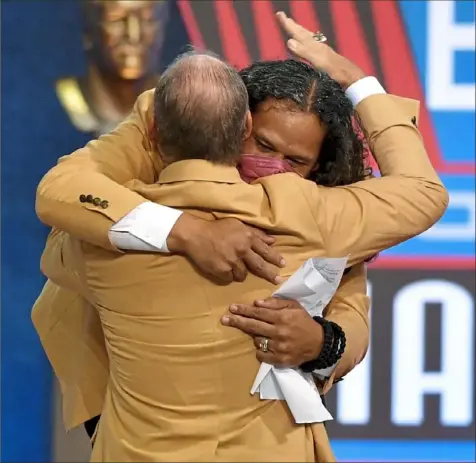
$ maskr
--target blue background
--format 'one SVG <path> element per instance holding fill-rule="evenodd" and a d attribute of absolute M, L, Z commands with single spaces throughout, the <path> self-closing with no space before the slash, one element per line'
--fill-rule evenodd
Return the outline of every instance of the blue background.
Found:
<path fill-rule="evenodd" d="M 474 111 L 449 112 L 445 111 L 432 111 L 431 115 L 444 158 L 449 161 L 475 161 L 475 140 L 474 135 L 475 115 Z M 428 5 L 426 1 L 405 0 L 400 2 L 401 10 L 420 76 L 420 81 L 426 85 L 428 24 L 427 15 Z M 456 83 L 475 83 L 475 51 L 461 51 L 456 53 L 455 66 L 453 72 Z M 455 3 L 455 15 L 456 23 L 475 23 L 475 5 L 473 1 L 461 0 Z"/>
<path fill-rule="evenodd" d="M 47 231 L 38 221 L 34 212 L 34 199 L 36 186 L 44 173 L 56 162 L 57 158 L 85 144 L 89 138 L 73 128 L 59 104 L 54 91 L 54 83 L 60 76 L 80 75 L 84 69 L 78 1 L 40 1 L 2 2 L 2 136 L 1 140 L 2 156 L 1 187 L 2 201 L 1 268 L 2 272 L 1 313 L 1 461 L 51 461 L 52 397 L 50 369 L 30 320 L 31 308 L 43 285 L 38 265 Z M 397 461 L 414 461 L 419 458 L 434 461 L 474 460 L 474 442 L 451 443 L 383 442 L 342 441 L 334 443 L 338 458 L 348 459 L 357 455 L 363 460 L 381 460 L 390 454 Z M 474 160 L 474 112 L 431 113 L 445 158 L 451 160 Z M 402 10 L 423 82 L 426 65 L 426 1 L 403 1 Z M 434 254 L 436 247 L 441 254 L 474 256 L 474 242 L 431 244 L 417 239 L 389 252 L 393 254 Z M 178 12 L 174 7 L 166 44 L 163 64 L 168 63 L 186 43 L 185 31 Z M 465 53 L 456 59 L 456 79 L 474 81 L 474 53 Z M 474 175 L 445 177 L 449 189 L 474 190 Z M 458 21 L 474 21 L 474 4 L 470 1 L 460 1 L 457 10 Z M 464 213 L 453 211 L 445 216 L 446 221 L 465 221 Z"/>
<path fill-rule="evenodd" d="M 475 110 L 472 111 L 430 111 L 430 116 L 434 126 L 443 157 L 447 162 L 475 162 Z M 420 0 L 404 0 L 399 2 L 401 11 L 419 74 L 420 80 L 427 95 L 428 93 L 426 74 L 427 68 L 428 26 L 428 2 Z M 416 255 L 427 256 L 474 256 L 475 246 L 474 238 L 467 241 L 427 240 L 422 237 L 418 237 L 384 253 L 387 255 L 396 256 Z M 475 55 L 474 51 L 455 52 L 455 65 L 453 71 L 455 83 L 475 83 Z M 475 192 L 475 175 L 449 175 L 443 174 L 442 178 L 450 192 L 463 191 Z M 475 2 L 466 0 L 460 0 L 455 2 L 455 18 L 457 23 L 475 23 Z M 465 224 L 468 220 L 467 211 L 450 207 L 440 223 L 445 224 Z"/>
<path fill-rule="evenodd" d="M 90 137 L 75 131 L 57 100 L 54 84 L 59 77 L 80 75 L 85 71 L 81 38 L 79 1 L 57 1 L 18 1 L 2 2 L 2 79 L 1 84 L 2 136 L 1 140 L 2 156 L 1 187 L 2 202 L 1 267 L 2 273 L 1 310 L 1 461 L 51 461 L 52 400 L 52 380 L 50 368 L 30 319 L 31 308 L 44 282 L 39 270 L 39 261 L 48 230 L 36 218 L 34 210 L 35 190 L 41 178 L 56 162 L 58 157 L 69 153 L 85 144 Z M 168 64 L 181 50 L 187 41 L 185 30 L 174 3 L 170 26 L 164 49 L 163 64 Z"/>

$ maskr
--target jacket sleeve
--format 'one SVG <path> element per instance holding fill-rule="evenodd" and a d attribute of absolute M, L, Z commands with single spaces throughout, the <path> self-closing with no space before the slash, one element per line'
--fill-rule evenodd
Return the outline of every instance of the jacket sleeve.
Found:
<path fill-rule="evenodd" d="M 370 300 L 367 294 L 367 274 L 366 265 L 362 263 L 354 266 L 350 270 L 343 278 L 335 295 L 324 311 L 325 318 L 338 324 L 344 332 L 346 337 L 346 347 L 343 355 L 330 377 L 325 380 L 322 385 L 323 393 L 326 393 L 332 386 L 334 382 L 344 376 L 363 360 L 367 351 L 369 344 L 369 316 Z"/>
<path fill-rule="evenodd" d="M 424 232 L 441 218 L 448 205 L 448 194 L 430 162 L 415 121 L 418 115 L 418 102 L 385 94 L 369 96 L 357 106 L 357 111 L 368 137 L 370 147 L 379 166 L 382 177 L 362 181 L 348 186 L 330 188 L 306 184 L 304 193 L 310 198 L 310 209 L 322 234 L 328 256 L 349 256 L 348 265 L 352 265 Z"/>
<path fill-rule="evenodd" d="M 153 126 L 153 91 L 148 91 L 139 97 L 130 116 L 113 131 L 89 143 L 85 147 L 59 159 L 58 164 L 45 175 L 38 186 L 36 198 L 36 212 L 41 221 L 48 225 L 65 231 L 80 239 L 114 251 L 114 246 L 109 242 L 108 233 L 111 226 L 146 200 L 136 193 L 121 185 L 133 179 L 138 179 L 146 183 L 153 183 L 164 166 L 150 139 L 150 131 Z M 93 202 L 84 202 L 88 195 L 98 199 Z"/>

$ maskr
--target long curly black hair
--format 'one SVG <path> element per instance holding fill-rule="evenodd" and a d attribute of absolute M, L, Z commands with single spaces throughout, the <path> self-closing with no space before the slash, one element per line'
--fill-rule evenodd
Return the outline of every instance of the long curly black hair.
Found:
<path fill-rule="evenodd" d="M 351 184 L 364 179 L 372 173 L 365 161 L 367 151 L 364 146 L 362 133 L 352 105 L 341 86 L 324 72 L 315 69 L 306 63 L 291 59 L 277 61 L 264 61 L 255 63 L 239 72 L 248 90 L 250 109 L 252 113 L 258 110 L 260 104 L 269 99 L 274 99 L 289 105 L 289 110 L 301 111 L 315 114 L 326 125 L 328 132 L 321 149 L 318 168 L 309 179 L 323 186 L 337 186 Z"/>

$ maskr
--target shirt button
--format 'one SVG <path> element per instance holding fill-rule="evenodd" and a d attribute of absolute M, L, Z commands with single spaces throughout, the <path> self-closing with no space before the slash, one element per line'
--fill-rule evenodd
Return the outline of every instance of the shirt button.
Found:
<path fill-rule="evenodd" d="M 107 202 L 109 201 L 103 200 L 100 204 L 100 206 L 104 209 L 108 208 L 109 203 Z"/>

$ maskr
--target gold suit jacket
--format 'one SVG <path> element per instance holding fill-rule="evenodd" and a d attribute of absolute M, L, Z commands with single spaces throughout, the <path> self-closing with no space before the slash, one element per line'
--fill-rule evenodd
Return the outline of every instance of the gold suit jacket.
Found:
<path fill-rule="evenodd" d="M 251 275 L 245 282 L 220 287 L 198 274 L 185 257 L 140 253 L 121 254 L 76 240 L 64 232 L 53 231 L 42 259 L 42 269 L 53 282 L 79 293 L 97 310 L 104 332 L 109 360 L 109 380 L 92 457 L 93 461 L 334 461 L 323 425 L 296 425 L 284 401 L 262 401 L 248 392 L 259 367 L 251 338 L 240 331 L 222 326 L 219 321 L 231 301 L 239 303 L 269 296 L 275 286 Z M 211 165 L 205 161 L 186 161 L 172 164 L 162 172 L 158 184 L 147 186 L 140 183 L 129 185 L 147 199 L 164 204 L 175 202 L 177 207 L 211 220 L 225 216 L 234 216 L 272 232 L 278 232 L 276 246 L 289 262 L 284 275 L 291 274 L 306 258 L 323 253 L 323 246 L 306 198 L 301 195 L 301 208 L 290 215 L 283 200 L 302 180 L 295 175 L 272 179 L 270 188 L 248 185 L 242 181 L 236 169 Z M 274 191 L 280 193 L 265 211 L 268 195 Z M 271 204 L 284 208 L 277 216 Z M 209 201 L 214 197 L 220 198 L 219 202 Z"/>
<path fill-rule="evenodd" d="M 328 445 L 323 452 L 322 425 L 296 425 L 283 401 L 263 401 L 249 393 L 258 365 L 252 340 L 246 334 L 220 325 L 220 319 L 231 300 L 241 303 L 270 296 L 274 286 L 252 275 L 244 282 L 220 287 L 200 275 L 185 257 L 130 252 L 121 256 L 112 251 L 79 241 L 62 231 L 48 243 L 41 265 L 47 276 L 61 286 L 63 278 L 54 276 L 63 270 L 66 279 L 76 275 L 80 292 L 98 311 L 105 337 L 110 367 L 110 376 L 92 461 L 327 461 L 332 457 Z M 163 170 L 156 185 L 144 185 L 140 182 L 129 186 L 148 200 L 182 209 L 210 220 L 233 217 L 274 234 L 276 247 L 289 263 L 281 275 L 290 275 L 309 257 L 349 255 L 351 265 L 430 227 L 445 210 L 447 195 L 428 161 L 417 131 L 411 128 L 416 146 L 405 155 L 382 151 L 387 144 L 384 139 L 376 142 L 380 164 L 386 175 L 396 170 L 398 174 L 341 188 L 323 188 L 292 173 L 265 177 L 250 185 L 242 181 L 236 168 L 212 165 L 206 161 L 194 160 L 173 163 Z M 411 195 L 412 202 L 404 211 L 397 200 Z M 419 169 L 405 167 L 409 157 Z M 395 125 L 380 137 L 391 137 Z M 319 429 L 319 439 L 312 436 Z M 380 219 L 372 221 L 372 213 Z M 322 445 L 319 453 L 315 443 Z"/>
<path fill-rule="evenodd" d="M 44 178 L 38 188 L 37 201 L 37 211 L 40 218 L 47 224 L 67 231 L 85 240 L 102 246 L 108 249 L 113 249 L 107 235 L 110 226 L 146 199 L 121 185 L 136 178 L 147 184 L 154 183 L 163 167 L 162 162 L 150 137 L 153 124 L 153 91 L 148 91 L 139 97 L 130 117 L 111 133 L 89 143 L 86 147 L 60 159 L 59 163 Z M 61 288 L 48 280 L 33 308 L 32 319 L 44 348 L 60 384 L 63 398 L 63 415 L 66 428 L 70 429 L 101 413 L 108 376 L 109 367 L 99 320 L 95 311 L 90 309 L 89 303 L 79 296 L 75 281 L 67 281 Z M 335 296 L 325 311 L 325 316 L 341 325 L 346 332 L 347 342 L 346 350 L 334 373 L 322 386 L 323 392 L 327 392 L 336 378 L 341 378 L 363 359 L 369 344 L 368 308 L 370 303 L 366 295 L 366 271 L 364 265 L 358 264 L 343 280 Z M 77 198 L 85 192 L 109 201 L 108 208 L 89 207 L 89 203 L 80 203 Z M 417 116 L 419 105 L 415 102 L 402 100 L 400 105 L 405 107 L 409 118 Z"/>

